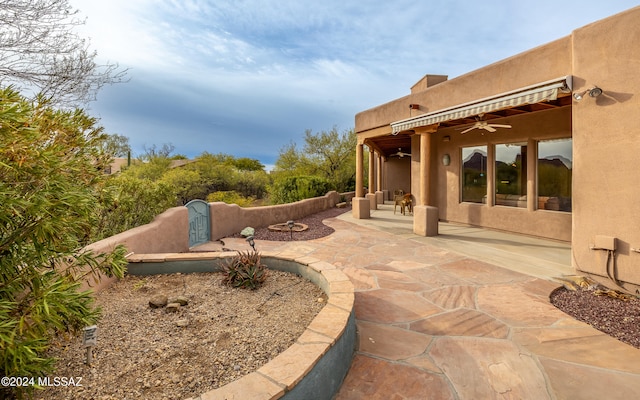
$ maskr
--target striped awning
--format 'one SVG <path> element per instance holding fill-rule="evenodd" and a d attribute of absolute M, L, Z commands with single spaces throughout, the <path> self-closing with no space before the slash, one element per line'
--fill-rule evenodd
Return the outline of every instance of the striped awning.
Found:
<path fill-rule="evenodd" d="M 489 97 L 462 104 L 391 123 L 392 129 L 392 134 L 397 134 L 402 131 L 410 130 L 415 128 L 468 117 L 523 105 L 555 100 L 560 89 L 570 91 L 572 87 L 572 76 L 565 76 L 560 78 Z"/>

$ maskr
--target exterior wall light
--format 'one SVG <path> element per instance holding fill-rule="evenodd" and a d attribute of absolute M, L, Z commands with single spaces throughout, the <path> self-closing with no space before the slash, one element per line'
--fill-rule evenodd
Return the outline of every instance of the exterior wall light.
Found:
<path fill-rule="evenodd" d="M 596 86 L 595 86 L 591 88 L 583 91 L 574 93 L 573 96 L 576 101 L 578 101 L 582 100 L 583 96 L 588 93 L 590 97 L 596 97 L 600 96 L 603 92 L 604 91 L 600 88 Z"/>
<path fill-rule="evenodd" d="M 444 154 L 442 158 L 442 164 L 445 166 L 449 166 L 451 161 L 450 155 L 448 154 Z"/>

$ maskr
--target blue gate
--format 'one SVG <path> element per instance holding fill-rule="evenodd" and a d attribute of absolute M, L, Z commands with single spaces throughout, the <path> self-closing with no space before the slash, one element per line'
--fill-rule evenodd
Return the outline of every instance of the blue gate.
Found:
<path fill-rule="evenodd" d="M 209 206 L 206 201 L 195 199 L 185 205 L 188 209 L 189 231 L 189 247 L 190 247 L 210 241 L 210 229 Z"/>

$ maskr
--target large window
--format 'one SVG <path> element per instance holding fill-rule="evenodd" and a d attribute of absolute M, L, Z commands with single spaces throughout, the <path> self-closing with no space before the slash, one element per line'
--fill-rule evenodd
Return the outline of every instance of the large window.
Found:
<path fill-rule="evenodd" d="M 526 191 L 527 187 L 527 147 L 526 143 L 513 143 L 511 144 L 499 144 L 495 146 L 495 186 L 496 190 L 495 201 L 496 205 L 519 207 L 527 207 Z"/>
<path fill-rule="evenodd" d="M 486 197 L 487 191 L 487 146 L 476 146 L 474 147 L 465 147 L 461 149 L 462 153 L 462 193 L 461 201 L 466 202 L 482 203 Z"/>
<path fill-rule="evenodd" d="M 572 208 L 571 203 L 572 183 L 572 139 L 566 139 L 542 141 L 538 142 L 538 160 L 537 164 L 538 186 L 538 209 L 571 212 Z"/>

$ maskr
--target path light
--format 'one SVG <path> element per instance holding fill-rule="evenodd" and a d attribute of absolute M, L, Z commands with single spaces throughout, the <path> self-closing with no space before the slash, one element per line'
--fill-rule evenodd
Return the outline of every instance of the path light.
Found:
<path fill-rule="evenodd" d="M 290 238 L 292 241 L 292 233 L 295 223 L 293 220 L 289 220 L 288 222 L 287 220 L 287 226 L 289 227 L 290 233 Z"/>
<path fill-rule="evenodd" d="M 252 235 L 253 236 L 249 236 L 245 239 L 252 248 L 255 252 L 256 251 L 255 246 L 254 236 Z"/>

